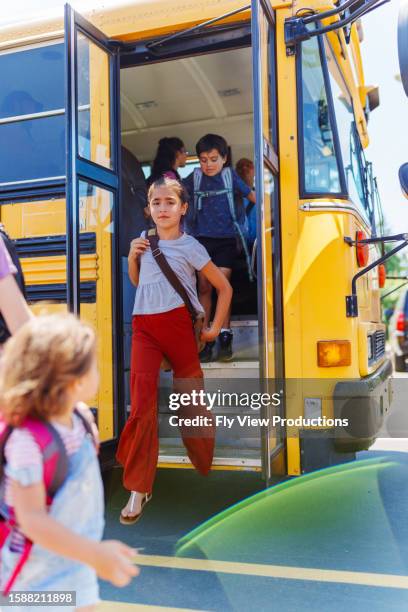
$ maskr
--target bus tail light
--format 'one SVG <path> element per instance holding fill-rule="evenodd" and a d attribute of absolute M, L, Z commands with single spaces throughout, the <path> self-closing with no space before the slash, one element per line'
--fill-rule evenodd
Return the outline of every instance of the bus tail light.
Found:
<path fill-rule="evenodd" d="M 351 365 L 351 345 L 350 341 L 344 340 L 334 340 L 330 341 L 318 341 L 317 345 L 318 361 L 318 367 L 326 367 L 347 366 Z"/>
<path fill-rule="evenodd" d="M 397 316 L 396 325 L 396 331 L 404 332 L 405 330 L 405 324 L 406 322 L 404 312 L 399 312 Z"/>
<path fill-rule="evenodd" d="M 363 267 L 367 265 L 369 256 L 369 244 L 359 244 L 360 240 L 364 240 L 367 238 L 366 234 L 362 231 L 357 231 L 356 236 L 356 250 L 357 262 L 359 267 Z"/>
<path fill-rule="evenodd" d="M 384 264 L 380 264 L 378 267 L 378 280 L 379 288 L 383 288 L 385 286 L 386 278 L 386 269 Z"/>

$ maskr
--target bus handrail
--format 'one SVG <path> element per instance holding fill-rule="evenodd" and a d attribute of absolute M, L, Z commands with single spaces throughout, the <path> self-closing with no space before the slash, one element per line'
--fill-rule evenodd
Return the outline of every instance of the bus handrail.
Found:
<path fill-rule="evenodd" d="M 65 114 L 65 108 L 58 109 L 27 114 L 8 117 L 2 118 L 0 120 L 0 125 L 37 119 L 55 116 L 59 116 Z M 86 104 L 78 107 L 78 111 L 90 110 L 90 104 Z"/>
<path fill-rule="evenodd" d="M 346 317 L 358 317 L 358 305 L 356 284 L 358 279 L 377 266 L 383 263 L 408 245 L 408 233 L 397 234 L 397 235 L 377 237 L 360 240 L 354 240 L 349 237 L 345 237 L 344 240 L 350 246 L 355 246 L 363 244 L 372 244 L 379 243 L 383 244 L 389 242 L 402 241 L 400 244 L 355 274 L 352 279 L 352 291 L 351 295 L 346 296 Z"/>

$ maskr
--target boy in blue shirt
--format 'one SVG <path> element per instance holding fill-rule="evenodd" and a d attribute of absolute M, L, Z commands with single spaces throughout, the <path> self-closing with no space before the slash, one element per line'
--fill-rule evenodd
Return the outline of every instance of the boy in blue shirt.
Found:
<path fill-rule="evenodd" d="M 226 140 L 221 136 L 213 134 L 207 134 L 196 143 L 196 151 L 200 164 L 200 170 L 192 172 L 184 181 L 190 195 L 190 203 L 187 221 L 189 231 L 207 250 L 214 264 L 218 266 L 226 277 L 230 280 L 234 261 L 237 256 L 237 226 L 242 238 L 240 227 L 244 225 L 245 219 L 244 208 L 239 212 L 231 201 L 229 196 L 238 195 L 255 202 L 255 192 L 232 170 L 227 174 L 222 172 L 227 159 L 228 147 Z M 230 328 L 230 311 L 224 321 L 219 338 L 219 348 L 218 359 L 222 361 L 232 360 L 232 332 Z M 199 273 L 199 299 L 205 311 L 204 325 L 208 326 L 211 313 L 212 288 L 204 276 Z M 212 353 L 215 342 L 207 343 L 200 355 L 201 362 L 208 362 L 212 360 Z M 231 183 L 230 187 L 225 186 L 228 179 Z"/>

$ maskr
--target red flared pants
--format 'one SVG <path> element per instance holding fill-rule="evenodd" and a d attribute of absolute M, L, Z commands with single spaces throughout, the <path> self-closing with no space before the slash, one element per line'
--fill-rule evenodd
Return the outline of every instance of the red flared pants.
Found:
<path fill-rule="evenodd" d="M 179 392 L 189 392 L 193 389 L 203 389 L 203 376 L 198 356 L 190 315 L 184 306 L 164 313 L 148 315 L 134 315 L 132 323 L 133 327 L 130 382 L 131 388 L 131 414 L 121 435 L 117 452 L 117 459 L 124 468 L 123 482 L 126 489 L 146 493 L 151 493 L 157 466 L 159 445 L 158 434 L 158 412 L 157 408 L 158 380 L 161 362 L 164 354 L 168 359 L 173 367 L 175 388 Z M 176 414 L 180 417 L 205 416 L 209 425 L 198 428 L 188 428 L 180 427 L 183 442 L 192 463 L 201 474 L 206 475 L 211 467 L 213 456 L 215 431 L 210 412 L 203 406 L 188 406 L 179 408 Z"/>

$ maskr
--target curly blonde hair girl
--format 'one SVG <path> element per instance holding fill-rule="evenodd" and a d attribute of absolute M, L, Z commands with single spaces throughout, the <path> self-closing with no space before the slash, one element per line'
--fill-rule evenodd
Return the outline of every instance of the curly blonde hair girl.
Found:
<path fill-rule="evenodd" d="M 75 381 L 88 373 L 94 360 L 95 352 L 95 335 L 93 329 L 72 315 L 48 315 L 36 317 L 22 326 L 6 344 L 0 363 L 0 409 L 6 422 L 14 426 L 19 426 L 28 415 L 47 420 L 52 416 L 62 414 L 67 408 L 70 387 Z"/>

